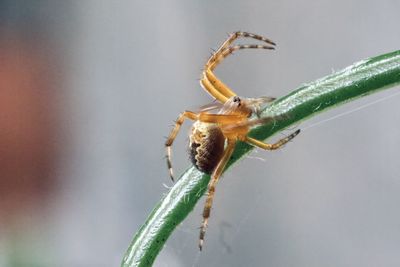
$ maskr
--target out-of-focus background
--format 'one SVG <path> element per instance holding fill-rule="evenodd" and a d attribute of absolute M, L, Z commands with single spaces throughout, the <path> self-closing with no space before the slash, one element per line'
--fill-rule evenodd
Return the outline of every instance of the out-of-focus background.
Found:
<path fill-rule="evenodd" d="M 399 49 L 400 2 L 391 0 L 375 1 L 210 1 L 31 1 L 5 0 L 0 2 L 0 266 L 118 266 L 135 232 L 171 184 L 164 160 L 164 139 L 179 112 L 207 103 L 212 100 L 198 85 L 201 70 L 210 53 L 234 30 L 244 30 L 265 35 L 278 43 L 278 51 L 241 51 L 224 61 L 217 74 L 240 95 L 252 97 L 267 95 L 280 97 L 301 85 L 365 58 Z M 398 155 L 400 148 L 400 96 L 397 87 L 332 110 L 298 125 L 303 132 L 282 150 L 274 152 L 257 151 L 228 171 L 218 186 L 204 250 L 199 254 L 197 246 L 202 204 L 178 227 L 155 262 L 158 266 L 400 266 L 400 160 Z M 178 174 L 189 165 L 186 153 L 187 124 L 174 145 L 174 166 Z"/>

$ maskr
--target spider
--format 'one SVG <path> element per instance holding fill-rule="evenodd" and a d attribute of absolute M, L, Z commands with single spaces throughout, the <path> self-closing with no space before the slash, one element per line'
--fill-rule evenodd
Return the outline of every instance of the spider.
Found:
<path fill-rule="evenodd" d="M 212 176 L 208 185 L 199 238 L 199 249 L 202 250 L 206 230 L 215 193 L 215 187 L 224 169 L 234 150 L 236 142 L 239 140 L 266 150 L 274 150 L 281 147 L 299 134 L 300 129 L 273 144 L 269 144 L 247 136 L 251 127 L 264 124 L 279 117 L 259 118 L 259 113 L 261 105 L 272 102 L 275 98 L 271 97 L 249 98 L 239 97 L 226 85 L 215 76 L 213 71 L 217 65 L 234 52 L 243 49 L 264 49 L 273 50 L 276 44 L 272 41 L 259 35 L 240 31 L 230 34 L 226 41 L 211 56 L 205 65 L 200 84 L 212 97 L 219 101 L 203 106 L 198 112 L 186 111 L 180 114 L 165 144 L 167 156 L 167 164 L 172 181 L 174 181 L 171 160 L 171 147 L 185 119 L 194 120 L 189 137 L 189 152 L 190 160 L 197 169 Z M 266 43 L 266 45 L 233 45 L 234 41 L 240 37 L 251 38 Z M 251 119 L 252 114 L 257 115 L 256 119 Z"/>

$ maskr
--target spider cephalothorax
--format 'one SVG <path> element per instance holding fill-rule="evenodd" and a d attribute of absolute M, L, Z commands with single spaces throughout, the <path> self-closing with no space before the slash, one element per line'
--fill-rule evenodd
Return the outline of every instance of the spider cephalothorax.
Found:
<path fill-rule="evenodd" d="M 216 77 L 213 72 L 214 68 L 226 57 L 236 51 L 242 49 L 274 49 L 275 43 L 268 39 L 261 36 L 245 32 L 236 32 L 231 35 L 210 58 L 206 64 L 203 72 L 203 76 L 200 82 L 203 88 L 215 98 L 218 102 L 205 106 L 197 112 L 187 111 L 183 112 L 178 118 L 174 127 L 165 144 L 167 151 L 167 162 L 172 181 L 173 177 L 171 158 L 171 146 L 184 120 L 189 119 L 195 121 L 191 129 L 189 140 L 189 152 L 190 158 L 195 167 L 201 171 L 211 175 L 211 179 L 208 185 L 208 192 L 203 212 L 203 221 L 200 228 L 199 247 L 201 251 L 203 245 L 205 233 L 208 223 L 216 185 L 234 149 L 236 142 L 239 140 L 267 150 L 274 150 L 279 148 L 295 137 L 300 131 L 300 129 L 273 144 L 268 144 L 256 139 L 252 138 L 247 135 L 251 127 L 267 123 L 269 121 L 280 118 L 275 117 L 259 118 L 260 107 L 265 104 L 275 100 L 271 97 L 249 98 L 239 97 L 227 86 Z M 245 37 L 252 38 L 267 43 L 267 45 L 232 45 L 233 41 L 240 37 Z M 257 117 L 252 119 L 254 113 Z"/>

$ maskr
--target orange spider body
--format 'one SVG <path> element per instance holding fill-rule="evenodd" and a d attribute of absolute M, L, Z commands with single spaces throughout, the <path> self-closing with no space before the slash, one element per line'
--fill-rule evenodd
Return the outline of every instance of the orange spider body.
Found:
<path fill-rule="evenodd" d="M 249 128 L 246 124 L 239 129 L 237 128 L 233 131 L 228 128 L 216 123 L 211 123 L 203 122 L 200 120 L 196 120 L 191 129 L 191 133 L 189 137 L 189 154 L 191 161 L 196 168 L 205 173 L 211 174 L 222 157 L 227 139 L 235 139 L 242 140 L 247 135 Z M 233 115 L 235 116 L 236 124 L 242 124 L 246 122 L 253 112 L 246 103 L 236 96 L 232 97 L 223 105 L 218 114 Z"/>
<path fill-rule="evenodd" d="M 234 150 L 236 142 L 239 140 L 267 150 L 274 150 L 281 147 L 295 137 L 300 131 L 298 130 L 286 137 L 279 140 L 273 144 L 268 144 L 250 137 L 247 135 L 251 127 L 267 123 L 272 120 L 280 119 L 279 116 L 263 118 L 258 118 L 252 119 L 253 114 L 259 115 L 260 106 L 274 100 L 272 97 L 248 98 L 240 98 L 226 85 L 217 78 L 213 72 L 214 68 L 226 57 L 230 55 L 235 51 L 242 49 L 274 49 L 275 43 L 268 39 L 261 36 L 245 32 L 234 32 L 228 38 L 210 58 L 206 64 L 203 72 L 203 76 L 200 82 L 201 86 L 219 102 L 208 105 L 204 107 L 198 112 L 186 111 L 181 114 L 176 121 L 175 126 L 171 132 L 165 144 L 167 152 L 167 164 L 173 181 L 173 174 L 171 160 L 171 146 L 179 130 L 185 119 L 189 119 L 194 121 L 189 138 L 189 152 L 190 158 L 195 167 L 201 171 L 212 176 L 208 185 L 208 192 L 205 205 L 203 211 L 203 221 L 200 228 L 199 245 L 200 251 L 202 248 L 215 192 L 216 185 L 226 165 Z M 267 45 L 232 45 L 233 41 L 240 37 L 246 37 L 258 40 L 267 43 Z M 209 111 L 218 111 L 213 114 Z"/>

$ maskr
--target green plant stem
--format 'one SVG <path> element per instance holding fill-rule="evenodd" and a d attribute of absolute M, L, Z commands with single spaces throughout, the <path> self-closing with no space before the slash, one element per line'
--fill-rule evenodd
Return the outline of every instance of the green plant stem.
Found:
<path fill-rule="evenodd" d="M 284 129 L 324 110 L 394 85 L 400 82 L 400 50 L 382 55 L 356 63 L 338 72 L 316 81 L 302 86 L 288 95 L 278 100 L 263 110 L 261 116 L 266 117 L 282 115 L 283 119 L 253 129 L 250 133 L 252 137 L 263 140 Z M 154 209 L 146 221 L 136 234 L 126 253 L 121 266 L 129 267 L 136 266 L 151 266 L 157 255 L 172 232 L 185 218 L 193 209 L 195 205 L 205 192 L 210 176 L 202 173 L 192 166 L 182 174 L 179 180 Z M 239 141 L 227 167 L 251 151 L 252 147 Z M 193 244 L 193 249 L 198 249 L 197 244 Z"/>

